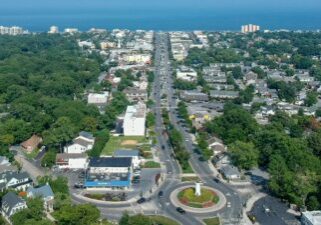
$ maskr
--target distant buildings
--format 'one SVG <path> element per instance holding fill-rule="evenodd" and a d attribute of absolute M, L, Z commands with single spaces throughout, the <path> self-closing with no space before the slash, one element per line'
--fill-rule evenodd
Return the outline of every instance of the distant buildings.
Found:
<path fill-rule="evenodd" d="M 109 95 L 109 92 L 107 91 L 105 91 L 101 93 L 89 93 L 88 98 L 88 104 L 107 104 L 108 99 Z"/>
<path fill-rule="evenodd" d="M 20 35 L 25 33 L 25 30 L 24 32 L 23 28 L 15 26 L 11 27 L 8 27 L 0 26 L 0 35 Z"/>
<path fill-rule="evenodd" d="M 47 33 L 51 34 L 55 34 L 59 33 L 59 30 L 57 26 L 51 26 L 49 32 Z"/>
<path fill-rule="evenodd" d="M 124 136 L 143 136 L 145 135 L 145 131 L 146 111 L 146 105 L 143 103 L 138 103 L 137 105 L 129 106 L 127 108 L 123 124 L 123 130 Z"/>
<path fill-rule="evenodd" d="M 305 211 L 307 212 L 302 212 L 302 214 L 301 221 L 303 225 L 320 225 L 321 223 L 321 211 Z"/>
<path fill-rule="evenodd" d="M 80 31 L 76 28 L 66 28 L 65 30 L 64 28 L 64 33 L 71 34 L 77 33 Z"/>
<path fill-rule="evenodd" d="M 185 90 L 180 93 L 180 96 L 183 100 L 188 101 L 208 101 L 209 99 L 208 95 L 199 91 L 195 90 L 190 90 L 192 91 Z"/>
<path fill-rule="evenodd" d="M 244 33 L 249 33 L 256 32 L 260 30 L 260 26 L 251 24 L 247 24 L 249 25 L 243 25 L 241 28 L 241 32 Z"/>
<path fill-rule="evenodd" d="M 179 67 L 176 71 L 176 78 L 179 79 L 187 81 L 196 81 L 197 77 L 197 73 L 193 68 L 185 67 L 187 66 L 183 66 Z"/>

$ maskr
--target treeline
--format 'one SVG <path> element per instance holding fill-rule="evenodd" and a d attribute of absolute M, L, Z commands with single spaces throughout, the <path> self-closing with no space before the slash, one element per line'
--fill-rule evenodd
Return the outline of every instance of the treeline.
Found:
<path fill-rule="evenodd" d="M 269 189 L 276 195 L 300 206 L 307 206 L 309 210 L 320 209 L 321 203 L 321 147 L 320 149 L 321 132 L 320 123 L 313 118 L 302 115 L 291 117 L 282 112 L 278 112 L 270 118 L 270 125 L 262 126 L 256 123 L 251 114 L 239 106 L 230 104 L 226 104 L 223 116 L 217 118 L 207 124 L 206 128 L 209 133 L 217 135 L 224 140 L 225 143 L 229 145 L 229 150 L 232 159 L 237 166 L 243 169 L 250 169 L 258 165 L 259 166 L 266 169 L 270 174 Z"/>
<path fill-rule="evenodd" d="M 128 102 L 124 94 L 117 92 L 113 93 L 113 100 L 107 108 L 105 114 L 100 114 L 97 107 L 86 103 L 85 90 L 95 85 L 100 72 L 99 55 L 84 55 L 78 47 L 75 37 L 56 35 L 38 34 L 23 36 L 0 36 L 0 144 L 0 154 L 12 157 L 8 151 L 8 145 L 18 144 L 27 139 L 33 134 L 37 134 L 43 137 L 44 143 L 52 151 L 44 164 L 51 165 L 54 156 L 52 153 L 61 150 L 62 146 L 69 142 L 82 130 L 94 133 L 101 130 L 114 128 L 117 115 L 125 110 Z M 100 148 L 96 145 L 95 149 L 96 155 Z"/>

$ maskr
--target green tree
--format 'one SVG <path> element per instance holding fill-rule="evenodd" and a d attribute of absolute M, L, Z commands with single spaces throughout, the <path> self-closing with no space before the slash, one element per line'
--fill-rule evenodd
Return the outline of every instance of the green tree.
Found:
<path fill-rule="evenodd" d="M 229 146 L 229 151 L 231 155 L 231 158 L 234 164 L 240 168 L 243 169 L 249 170 L 258 165 L 259 153 L 259 152 L 255 147 L 253 143 L 249 143 L 238 141 L 237 141 Z"/>
<path fill-rule="evenodd" d="M 56 161 L 56 151 L 54 150 L 49 150 L 44 156 L 41 161 L 41 165 L 44 167 L 46 167 L 50 168 L 55 165 Z"/>
<path fill-rule="evenodd" d="M 100 217 L 100 211 L 94 206 L 90 204 L 81 204 L 79 205 L 66 205 L 62 207 L 62 208 L 55 212 L 53 214 L 58 224 L 63 225 L 86 225 L 94 223 L 97 223 Z"/>

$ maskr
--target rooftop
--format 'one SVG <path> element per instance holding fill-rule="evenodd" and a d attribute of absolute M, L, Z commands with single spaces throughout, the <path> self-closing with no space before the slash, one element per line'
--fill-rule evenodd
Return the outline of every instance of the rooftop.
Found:
<path fill-rule="evenodd" d="M 130 157 L 94 157 L 96 158 L 92 158 L 89 163 L 89 167 L 130 167 L 132 163 L 132 158 Z"/>

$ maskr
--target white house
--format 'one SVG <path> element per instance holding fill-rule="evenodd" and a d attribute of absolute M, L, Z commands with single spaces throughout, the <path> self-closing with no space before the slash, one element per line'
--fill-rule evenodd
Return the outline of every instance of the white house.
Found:
<path fill-rule="evenodd" d="M 11 192 L 9 192 L 5 195 L 4 195 L 2 199 L 1 210 L 3 216 L 9 223 L 10 221 L 10 217 L 14 215 L 16 213 L 22 210 L 27 208 L 27 204 L 26 203 L 22 198 L 18 197 L 15 193 Z"/>
<path fill-rule="evenodd" d="M 20 190 L 24 191 L 25 190 L 30 186 L 31 186 L 33 181 L 32 180 L 29 175 L 25 172 L 21 172 L 21 173 L 14 171 L 5 171 L 7 172 L 0 173 L 0 191 L 2 191 L 6 189 L 13 189 L 18 191 Z"/>
<path fill-rule="evenodd" d="M 56 165 L 57 165 L 59 169 L 86 169 L 87 167 L 88 162 L 87 158 L 88 158 L 86 154 L 84 153 L 74 153 L 70 154 L 64 153 L 62 154 L 57 154 L 56 159 Z"/>
<path fill-rule="evenodd" d="M 64 147 L 64 151 L 65 153 L 74 154 L 78 154 L 83 153 L 87 151 L 92 149 L 94 145 L 95 141 L 95 139 L 91 133 L 82 131 L 82 132 L 79 133 L 79 136 L 74 139 L 72 144 L 68 145 Z"/>
<path fill-rule="evenodd" d="M 127 108 L 123 124 L 123 130 L 124 136 L 144 136 L 145 134 L 146 111 L 146 105 L 143 103 L 138 103 L 137 105 L 129 106 Z"/>

